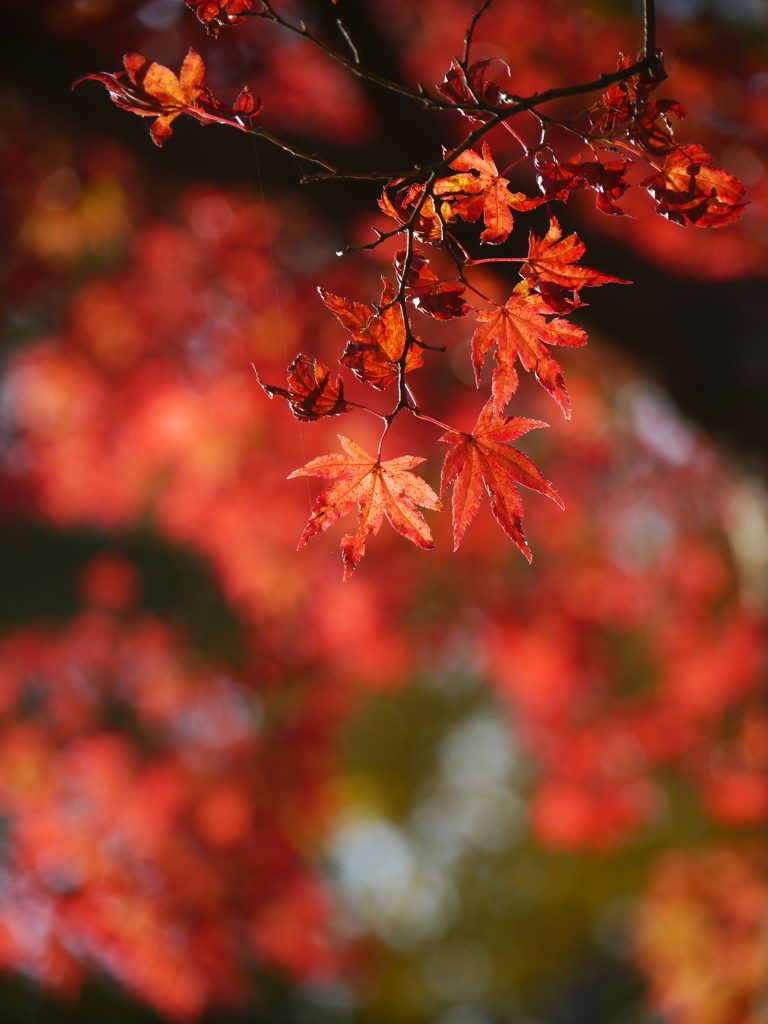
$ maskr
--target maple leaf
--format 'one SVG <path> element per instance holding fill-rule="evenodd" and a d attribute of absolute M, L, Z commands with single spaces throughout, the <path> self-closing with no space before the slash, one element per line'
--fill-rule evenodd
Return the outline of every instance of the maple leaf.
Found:
<path fill-rule="evenodd" d="M 625 159 L 603 163 L 597 160 L 581 162 L 581 157 L 578 155 L 566 161 L 536 161 L 537 172 L 537 182 L 546 199 L 567 200 L 572 190 L 590 187 L 597 193 L 596 205 L 602 213 L 615 215 L 627 215 L 615 203 L 630 187 L 623 174 L 632 166 L 633 161 Z"/>
<path fill-rule="evenodd" d="M 317 476 L 330 479 L 334 482 L 318 496 L 298 546 L 299 550 L 314 536 L 325 531 L 337 520 L 359 506 L 357 534 L 344 536 L 341 543 L 344 568 L 344 581 L 348 580 L 364 555 L 367 537 L 378 532 L 385 516 L 396 531 L 420 547 L 427 549 L 434 547 L 431 533 L 417 505 L 436 511 L 444 510 L 439 498 L 428 484 L 410 471 L 425 460 L 415 456 L 403 456 L 382 463 L 346 437 L 339 435 L 344 454 L 328 454 L 317 458 L 290 474 L 289 479 L 304 476 Z"/>
<path fill-rule="evenodd" d="M 201 94 L 205 68 L 201 57 L 191 47 L 182 65 L 179 77 L 169 69 L 138 54 L 128 54 L 123 59 L 125 70 L 114 75 L 107 73 L 95 73 L 84 76 L 73 84 L 90 79 L 99 81 L 106 86 L 113 101 L 118 105 L 138 115 L 156 117 L 151 129 L 152 140 L 159 146 L 171 136 L 171 122 L 191 106 Z"/>
<path fill-rule="evenodd" d="M 417 249 L 412 254 L 406 281 L 406 294 L 413 304 L 437 320 L 446 320 L 464 316 L 472 309 L 462 298 L 467 286 L 459 281 L 441 281 L 430 268 L 426 257 Z M 401 276 L 407 252 L 402 250 L 395 255 L 395 265 Z"/>
<path fill-rule="evenodd" d="M 394 291 L 389 281 L 385 277 L 381 302 L 382 310 L 377 313 L 372 307 L 328 293 L 322 288 L 318 289 L 324 301 L 346 329 L 352 334 L 340 361 L 344 365 L 352 369 L 357 378 L 378 390 L 383 390 L 399 377 L 401 364 L 407 373 L 423 365 L 423 357 L 418 338 L 409 335 L 399 303 L 392 306 Z"/>
<path fill-rule="evenodd" d="M 242 89 L 233 106 L 233 113 L 241 117 L 249 118 L 258 113 L 262 106 L 259 100 L 253 96 L 249 87 L 246 85 Z"/>
<path fill-rule="evenodd" d="M 616 205 L 616 201 L 628 190 L 629 184 L 624 177 L 628 169 L 633 165 L 633 161 L 625 159 L 603 163 L 597 160 L 593 161 L 586 161 L 582 164 L 581 172 L 587 184 L 597 193 L 596 200 L 597 207 L 603 214 L 626 216 L 625 212 Z"/>
<path fill-rule="evenodd" d="M 401 178 L 388 184 L 385 188 L 378 202 L 380 209 L 386 214 L 404 225 L 410 222 L 424 190 L 424 185 L 416 184 L 398 191 L 393 199 L 387 191 L 401 183 Z M 432 197 L 428 196 L 424 201 L 413 224 L 415 237 L 421 242 L 435 242 L 443 239 L 443 221 L 437 211 Z"/>
<path fill-rule="evenodd" d="M 727 172 L 709 166 L 712 158 L 701 146 L 692 145 L 678 148 L 669 154 L 662 169 L 656 174 L 646 178 L 639 183 L 657 200 L 656 212 L 674 222 L 684 226 L 692 224 L 702 227 L 719 227 L 737 220 L 748 204 L 739 202 L 745 191 L 743 184 Z"/>
<path fill-rule="evenodd" d="M 646 109 L 657 114 L 677 108 L 678 116 L 684 116 L 684 112 L 680 106 L 673 101 L 663 101 L 655 108 L 649 100 L 649 94 L 667 77 L 660 63 L 653 68 L 642 70 L 626 79 L 613 83 L 603 95 L 601 101 L 593 109 L 597 116 L 593 126 L 593 133 L 612 137 L 629 130 Z M 633 62 L 627 55 L 621 53 L 617 66 L 617 71 L 626 71 Z M 639 53 L 637 59 L 642 60 L 645 54 Z M 656 50 L 656 55 L 660 62 L 660 51 Z"/>
<path fill-rule="evenodd" d="M 535 208 L 545 202 L 544 198 L 530 198 L 522 193 L 510 193 L 507 188 L 509 181 L 499 175 L 487 143 L 483 141 L 482 156 L 470 149 L 460 154 L 450 166 L 458 174 L 437 180 L 434 187 L 435 195 L 445 196 L 449 206 L 451 219 L 458 217 L 472 223 L 483 217 L 486 227 L 480 237 L 482 242 L 496 244 L 503 242 L 508 238 L 513 226 L 513 211 L 527 211 Z"/>
<path fill-rule="evenodd" d="M 543 291 L 549 306 L 558 301 L 560 289 L 571 290 L 574 294 L 584 287 L 595 287 L 610 283 L 620 283 L 627 284 L 631 282 L 576 265 L 586 248 L 575 233 L 563 239 L 558 220 L 550 214 L 550 226 L 546 235 L 540 239 L 530 230 L 528 260 L 521 268 L 520 274 Z M 549 286 L 545 290 L 541 285 Z"/>
<path fill-rule="evenodd" d="M 492 389 L 494 410 L 499 414 L 519 386 L 514 357 L 518 356 L 525 370 L 534 372 L 538 380 L 559 404 L 566 419 L 570 418 L 570 399 L 564 383 L 561 367 L 549 354 L 547 344 L 578 346 L 586 344 L 587 336 L 583 330 L 559 318 L 551 318 L 554 311 L 541 295 L 531 292 L 527 282 L 521 282 L 515 289 L 507 304 L 488 311 L 478 311 L 477 318 L 481 323 L 472 337 L 472 357 L 478 386 L 485 357 L 492 346 L 496 345 L 496 366 L 494 372 Z"/>
<path fill-rule="evenodd" d="M 648 101 L 643 108 L 635 114 L 627 129 L 628 136 L 648 152 L 654 154 L 663 154 L 669 152 L 677 146 L 667 114 L 674 113 L 680 120 L 686 117 L 686 111 L 682 105 L 672 100 L 663 100 L 659 101 Z"/>
<path fill-rule="evenodd" d="M 288 389 L 265 384 L 254 366 L 258 382 L 271 398 L 277 395 L 287 400 L 295 417 L 301 421 L 314 421 L 322 417 L 336 415 L 351 411 L 352 407 L 344 399 L 342 378 L 338 376 L 335 383 L 332 379 L 330 369 L 319 360 L 311 358 L 299 353 L 289 366 Z"/>
<path fill-rule="evenodd" d="M 248 126 L 243 122 L 258 112 L 262 106 L 245 87 L 231 111 L 218 102 L 203 85 L 205 67 L 200 55 L 190 48 L 184 60 L 178 77 L 169 69 L 138 54 L 128 54 L 123 59 L 125 70 L 116 74 L 106 73 L 94 73 L 82 77 L 73 84 L 73 88 L 83 81 L 97 80 L 106 86 L 111 98 L 117 105 L 138 115 L 156 118 L 150 129 L 151 138 L 160 147 L 172 134 L 172 123 L 180 114 L 188 113 L 204 124 L 218 122 L 248 131 Z"/>
<path fill-rule="evenodd" d="M 184 0 L 185 4 L 192 10 L 210 35 L 217 36 L 221 27 L 235 25 L 243 23 L 247 13 L 263 10 L 263 5 L 257 0 Z"/>
<path fill-rule="evenodd" d="M 458 61 L 454 58 L 442 84 L 438 85 L 437 89 L 452 102 L 458 105 L 471 105 L 479 102 L 491 107 L 501 106 L 508 99 L 495 81 L 485 79 L 488 67 L 496 59 L 506 67 L 506 63 L 498 58 L 490 58 L 477 61 L 468 67 L 466 73 Z M 464 115 L 474 120 L 487 120 L 488 115 L 479 112 L 461 111 Z"/>
<path fill-rule="evenodd" d="M 453 487 L 452 509 L 453 513 L 454 551 L 458 549 L 465 530 L 478 510 L 484 486 L 489 496 L 492 511 L 498 523 L 530 562 L 532 557 L 522 529 L 522 504 L 516 484 L 521 484 L 550 497 L 562 508 L 562 501 L 550 482 L 545 479 L 532 461 L 508 443 L 532 429 L 549 426 L 541 421 L 497 415 L 492 399 L 484 407 L 471 434 L 451 430 L 442 435 L 438 440 L 455 445 L 447 454 L 442 470 L 441 496 L 451 483 Z"/>

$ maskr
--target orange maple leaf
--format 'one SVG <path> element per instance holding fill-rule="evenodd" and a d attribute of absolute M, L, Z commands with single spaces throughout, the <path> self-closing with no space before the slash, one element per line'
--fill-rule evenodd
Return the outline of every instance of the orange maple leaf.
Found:
<path fill-rule="evenodd" d="M 172 134 L 171 122 L 192 105 L 202 93 L 205 67 L 200 55 L 190 47 L 178 77 L 169 69 L 138 54 L 128 54 L 123 59 L 125 70 L 114 75 L 107 73 L 96 73 L 85 76 L 76 82 L 92 79 L 102 82 L 107 88 L 113 101 L 118 105 L 138 115 L 156 117 L 151 129 L 152 140 L 159 146 Z"/>
<path fill-rule="evenodd" d="M 395 293 L 389 281 L 383 277 L 384 286 L 381 301 L 381 311 L 377 313 L 372 307 L 318 289 L 323 300 L 343 325 L 352 335 L 340 360 L 343 365 L 351 368 L 358 379 L 381 391 L 398 379 L 401 362 L 405 356 L 404 368 L 407 373 L 424 364 L 419 339 L 409 334 L 400 304 L 391 305 Z"/>
<path fill-rule="evenodd" d="M 438 179 L 434 187 L 434 195 L 445 196 L 444 212 L 449 212 L 451 219 L 457 217 L 470 222 L 475 222 L 482 216 L 486 226 L 480 237 L 482 242 L 496 244 L 503 242 L 508 238 L 513 226 L 512 210 L 527 211 L 535 208 L 545 202 L 544 198 L 530 198 L 522 193 L 510 193 L 507 188 L 509 181 L 500 176 L 487 143 L 483 141 L 482 156 L 469 148 L 449 166 L 458 173 L 450 177 Z M 445 205 L 449 205 L 449 211 L 445 211 Z"/>
<path fill-rule="evenodd" d="M 491 399 L 483 409 L 471 434 L 450 430 L 438 440 L 455 445 L 447 454 L 442 470 L 441 495 L 451 483 L 453 487 L 453 510 L 454 550 L 458 549 L 465 530 L 478 510 L 484 486 L 489 496 L 492 510 L 497 522 L 530 562 L 532 557 L 522 529 L 522 504 L 516 484 L 521 484 L 550 497 L 562 508 L 563 503 L 554 487 L 542 475 L 533 462 L 506 442 L 513 440 L 532 429 L 549 426 L 545 422 L 517 417 L 497 416 Z"/>
<path fill-rule="evenodd" d="M 518 387 L 518 377 L 515 367 L 515 357 L 518 356 L 525 370 L 534 372 L 538 380 L 559 404 L 566 418 L 570 418 L 570 399 L 564 383 L 561 367 L 550 355 L 546 344 L 577 346 L 587 343 L 587 335 L 583 330 L 560 318 L 552 318 L 553 310 L 542 296 L 531 292 L 527 282 L 521 282 L 515 289 L 507 304 L 488 311 L 478 311 L 477 316 L 480 324 L 472 338 L 472 357 L 478 387 L 485 357 L 492 346 L 496 345 L 496 365 L 493 377 L 493 404 L 496 414 L 500 413 Z"/>
<path fill-rule="evenodd" d="M 442 503 L 427 482 L 409 472 L 425 459 L 406 455 L 383 463 L 347 438 L 339 435 L 344 454 L 328 454 L 317 458 L 290 474 L 289 479 L 304 476 L 318 476 L 333 480 L 332 485 L 318 496 L 298 546 L 302 548 L 310 538 L 325 531 L 337 520 L 359 506 L 357 535 L 344 535 L 341 546 L 344 568 L 344 581 L 348 580 L 364 555 L 367 536 L 377 533 L 385 516 L 396 531 L 422 548 L 428 549 L 434 546 L 430 531 L 416 505 L 436 511 L 443 511 Z"/>
<path fill-rule="evenodd" d="M 204 124 L 222 123 L 244 130 L 249 130 L 248 120 L 260 111 L 261 105 L 245 86 L 232 108 L 227 108 L 217 101 L 203 84 L 205 69 L 201 56 L 191 47 L 184 60 L 178 77 L 169 69 L 138 54 L 127 54 L 123 59 L 125 71 L 115 73 L 93 73 L 82 77 L 74 83 L 73 88 L 83 81 L 96 80 L 105 85 L 112 99 L 117 105 L 138 115 L 156 118 L 150 129 L 151 138 L 160 147 L 172 134 L 172 123 L 180 114 L 188 113 Z"/>
<path fill-rule="evenodd" d="M 537 287 L 542 283 L 561 289 L 577 292 L 584 287 L 595 287 L 610 283 L 632 283 L 582 266 L 576 265 L 583 255 L 586 248 L 575 233 L 563 238 L 559 223 L 554 216 L 550 214 L 550 226 L 546 235 L 540 239 L 531 230 L 529 236 L 529 252 L 527 262 L 523 264 L 520 274 Z M 548 289 L 546 298 L 551 302 L 551 295 Z"/>

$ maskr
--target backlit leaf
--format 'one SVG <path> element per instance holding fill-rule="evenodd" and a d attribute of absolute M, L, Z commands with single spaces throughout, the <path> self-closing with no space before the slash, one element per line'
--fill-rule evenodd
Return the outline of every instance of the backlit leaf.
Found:
<path fill-rule="evenodd" d="M 321 456 L 290 474 L 289 479 L 304 476 L 317 476 L 331 479 L 333 483 L 317 499 L 299 544 L 299 550 L 314 536 L 325 531 L 338 519 L 359 507 L 357 534 L 345 536 L 342 541 L 342 554 L 344 565 L 344 581 L 348 580 L 364 554 L 368 536 L 377 533 L 385 516 L 396 531 L 422 548 L 434 547 L 430 531 L 416 505 L 442 512 L 443 507 L 437 495 L 423 479 L 414 475 L 409 471 L 425 460 L 414 456 L 404 456 L 383 463 L 371 456 L 355 443 L 340 435 L 344 455 L 332 454 Z"/>
<path fill-rule="evenodd" d="M 540 295 L 532 293 L 525 282 L 520 283 L 505 306 L 476 313 L 480 324 L 472 339 L 472 357 L 478 386 L 485 357 L 492 347 L 496 346 L 496 365 L 493 384 L 493 406 L 498 416 L 517 388 L 518 379 L 515 367 L 516 356 L 527 371 L 533 371 L 539 381 L 559 404 L 566 418 L 570 418 L 570 401 L 559 364 L 550 356 L 547 344 L 558 344 L 572 347 L 586 344 L 587 336 L 583 330 L 559 318 L 552 318 L 553 311 Z"/>
<path fill-rule="evenodd" d="M 288 389 L 265 384 L 256 370 L 258 382 L 271 398 L 278 395 L 288 401 L 296 418 L 302 421 L 314 421 L 322 417 L 335 415 L 351 411 L 351 407 L 344 399 L 342 378 L 338 377 L 333 381 L 330 369 L 319 360 L 300 354 L 289 365 Z"/>
<path fill-rule="evenodd" d="M 534 428 L 549 426 L 544 422 L 516 417 L 497 416 L 493 402 L 489 401 L 483 409 L 471 434 L 455 431 L 447 431 L 439 440 L 455 445 L 446 456 L 442 472 L 441 495 L 452 483 L 453 497 L 454 550 L 458 549 L 465 530 L 478 510 L 484 486 L 488 494 L 494 516 L 504 531 L 531 562 L 531 554 L 522 529 L 522 506 L 517 483 L 549 496 L 562 507 L 562 501 L 550 482 L 545 479 L 531 460 L 507 443 Z"/>
<path fill-rule="evenodd" d="M 463 152 L 450 166 L 457 173 L 450 177 L 438 179 L 434 187 L 435 195 L 443 196 L 449 205 L 451 219 L 458 217 L 472 223 L 483 217 L 486 226 L 480 237 L 482 242 L 496 244 L 506 241 L 513 227 L 513 211 L 525 211 L 532 210 L 547 200 L 540 198 L 530 198 L 522 193 L 510 193 L 508 189 L 509 181 L 500 176 L 487 142 L 483 142 L 481 155 L 470 149 Z"/>

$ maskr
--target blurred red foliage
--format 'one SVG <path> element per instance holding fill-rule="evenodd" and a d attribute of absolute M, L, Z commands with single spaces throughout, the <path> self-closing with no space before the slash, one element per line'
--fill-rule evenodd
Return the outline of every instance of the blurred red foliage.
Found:
<path fill-rule="evenodd" d="M 184 640 L 155 619 L 132 615 L 121 621 L 95 606 L 58 631 L 29 627 L 8 634 L 0 646 L 3 688 L 0 721 L 0 809 L 7 834 L 3 849 L 0 924 L 0 964 L 29 973 L 47 987 L 68 997 L 75 993 L 85 970 L 107 971 L 170 1019 L 193 1020 L 208 1006 L 237 1006 L 245 999 L 248 969 L 279 966 L 297 978 L 334 976 L 343 961 L 329 942 L 329 897 L 324 884 L 308 868 L 292 823 L 302 819 L 307 834 L 324 820 L 322 787 L 306 772 L 308 735 L 289 732 L 278 740 L 262 730 L 260 704 L 253 688 L 221 668 L 196 664 Z M 86 590 L 98 605 L 125 601 L 134 576 L 124 563 L 102 559 L 88 566 Z M 302 748 L 301 758 L 290 755 L 293 742 Z"/>
<path fill-rule="evenodd" d="M 538 557 L 535 574 L 500 547 L 489 510 L 481 510 L 459 556 L 450 556 L 450 522 L 431 519 L 439 549 L 421 558 L 394 536 L 382 536 L 364 578 L 344 590 L 334 568 L 337 527 L 300 562 L 294 547 L 313 500 L 303 483 L 285 485 L 287 470 L 337 446 L 335 423 L 298 424 L 285 406 L 265 401 L 249 365 L 256 358 L 266 380 L 281 380 L 296 350 L 335 365 L 341 333 L 316 295 L 317 282 L 338 294 L 377 294 L 379 256 L 332 264 L 327 226 L 295 195 L 263 202 L 250 191 L 193 185 L 156 217 L 143 202 L 130 161 L 118 147 L 55 142 L 32 124 L 1 174 L 16 202 L 2 213 L 19 249 L 3 287 L 12 308 L 32 307 L 56 288 L 62 309 L 9 356 L 2 393 L 4 515 L 122 535 L 150 526 L 168 545 L 194 551 L 208 563 L 245 633 L 245 662 L 239 670 L 203 662 L 193 640 L 138 610 L 142 585 L 131 563 L 108 555 L 89 564 L 82 580 L 83 612 L 59 630 L 31 623 L 0 641 L 0 810 L 6 830 L 1 850 L 0 964 L 70 995 L 88 970 L 106 971 L 171 1019 L 194 1019 L 209 1007 L 241 1003 L 254 970 L 281 969 L 294 979 L 333 977 L 350 966 L 335 930 L 331 889 L 314 867 L 336 806 L 337 738 L 367 694 L 455 666 L 456 653 L 494 689 L 534 771 L 528 824 L 536 839 L 557 850 L 607 852 L 653 831 L 670 811 L 669 779 L 681 784 L 718 828 L 757 831 L 768 819 L 765 607 L 744 563 L 738 512 L 752 499 L 713 448 L 669 410 L 662 396 L 606 350 L 568 369 L 575 416 L 525 447 L 558 483 L 568 514 L 532 495 L 528 535 Z M 662 860 L 642 910 L 638 960 L 651 982 L 651 998 L 679 1024 L 748 1024 L 766 896 L 753 853 L 735 850 Z M 682 25 L 670 29 L 677 62 L 674 92 L 691 108 L 690 132 L 718 155 L 729 150 L 757 203 L 728 234 L 689 236 L 659 218 L 595 217 L 595 228 L 627 238 L 651 259 L 701 277 L 722 277 L 761 270 L 765 258 L 764 67 L 757 55 L 717 48 L 721 64 L 706 64 L 714 36 Z M 346 143 L 371 137 L 377 122 L 359 88 L 244 25 L 242 35 L 223 29 L 209 71 L 223 88 L 254 72 L 284 84 L 275 119 Z M 525 93 L 606 69 L 628 44 L 626 26 L 600 11 L 553 1 L 535 8 L 498 4 L 476 38 L 481 56 L 499 34 L 510 40 L 517 89 Z M 387 0 L 380 17 L 414 77 L 440 80 L 465 27 L 467 4 L 432 0 L 415 5 Z M 132 20 L 134 38 L 125 38 L 125 4 L 62 2 L 47 10 L 53 29 L 79 32 L 120 55 L 130 45 L 176 67 L 199 27 L 191 14 L 162 32 Z M 414 389 L 468 429 L 475 417 L 463 387 L 471 370 L 466 330 L 451 322 L 449 366 L 437 384 L 414 372 Z M 708 970 L 727 974 L 724 1004 L 686 987 L 702 941 Z M 392 428 L 417 458 L 426 446 L 420 423 Z M 548 415 L 547 398 L 522 382 L 526 415 Z M 501 285 L 488 272 L 483 287 L 500 298 Z M 377 443 L 361 417 L 360 443 Z M 418 328 L 428 342 L 434 324 L 425 316 Z M 102 264 L 98 274 L 81 272 L 93 258 Z"/>
<path fill-rule="evenodd" d="M 667 854 L 659 863 L 640 908 L 636 939 L 636 957 L 650 981 L 650 998 L 659 1011 L 680 1024 L 719 1024 L 725 1022 L 756 1024 L 763 1018 L 762 1003 L 768 978 L 768 947 L 765 930 L 768 901 L 764 851 L 754 847 L 708 849 Z"/>

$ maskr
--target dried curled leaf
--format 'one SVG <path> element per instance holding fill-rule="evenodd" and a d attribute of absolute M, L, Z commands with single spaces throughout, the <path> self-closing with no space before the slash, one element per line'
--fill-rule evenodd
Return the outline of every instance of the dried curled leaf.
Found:
<path fill-rule="evenodd" d="M 406 373 L 423 365 L 423 357 L 419 339 L 409 334 L 400 304 L 392 305 L 394 291 L 389 281 L 383 278 L 384 286 L 381 301 L 382 310 L 377 313 L 372 307 L 328 293 L 322 288 L 318 289 L 323 300 L 347 330 L 352 334 L 340 361 L 345 366 L 351 368 L 358 380 L 382 391 L 399 378 L 401 364 Z"/>
<path fill-rule="evenodd" d="M 626 79 L 612 84 L 603 95 L 601 101 L 595 106 L 592 133 L 612 138 L 627 133 L 637 132 L 637 141 L 642 141 L 643 133 L 648 133 L 654 120 L 667 112 L 675 112 L 680 118 L 685 116 L 684 109 L 673 101 L 662 101 L 655 103 L 649 100 L 650 93 L 667 77 L 660 63 L 655 68 L 642 70 Z M 626 71 L 634 62 L 626 55 L 621 53 L 616 71 Z M 671 138 L 671 132 L 665 124 L 667 137 Z M 641 52 L 636 59 L 641 60 L 644 56 Z M 656 54 L 660 61 L 660 50 Z"/>
<path fill-rule="evenodd" d="M 591 187 L 597 194 L 595 203 L 601 212 L 612 215 L 627 215 L 616 203 L 630 186 L 624 177 L 633 162 L 627 158 L 603 163 L 599 161 L 582 161 L 578 155 L 568 160 L 562 161 L 543 161 L 536 158 L 537 182 L 545 198 L 566 201 L 573 190 Z"/>
<path fill-rule="evenodd" d="M 397 187 L 402 181 L 397 179 L 386 186 L 378 202 L 379 207 L 383 212 L 403 225 L 410 223 L 417 208 L 419 209 L 413 224 L 415 237 L 421 242 L 437 242 L 443 239 L 443 221 L 437 211 L 432 196 L 427 196 L 419 208 L 425 185 L 415 184 L 399 190 L 391 196 L 389 190 Z"/>
<path fill-rule="evenodd" d="M 321 361 L 299 353 L 289 366 L 288 389 L 265 384 L 254 366 L 258 382 L 270 398 L 277 395 L 287 400 L 295 417 L 301 421 L 314 421 L 322 417 L 336 415 L 349 412 L 353 408 L 344 399 L 343 381 L 340 376 L 333 381 L 330 370 Z"/>
<path fill-rule="evenodd" d="M 511 441 L 532 429 L 549 426 L 544 422 L 516 417 L 498 416 L 494 410 L 493 401 L 489 401 L 482 410 L 472 434 L 449 430 L 439 440 L 455 445 L 447 454 L 442 471 L 441 494 L 453 484 L 453 512 L 454 550 L 458 549 L 465 530 L 478 510 L 484 486 L 488 493 L 493 513 L 498 523 L 530 562 L 532 557 L 522 529 L 522 502 L 516 485 L 521 484 L 550 497 L 562 508 L 563 504 L 555 488 L 542 475 L 533 462 L 506 442 Z"/>
<path fill-rule="evenodd" d="M 469 106 L 479 103 L 492 107 L 502 106 L 509 99 L 494 80 L 486 80 L 487 68 L 494 60 L 507 67 L 506 63 L 498 58 L 490 58 L 478 61 L 468 67 L 466 73 L 458 61 L 454 58 L 442 84 L 437 86 L 438 90 L 452 102 L 460 106 Z M 488 115 L 478 112 L 461 112 L 475 120 L 486 120 Z"/>
<path fill-rule="evenodd" d="M 420 547 L 428 549 L 434 546 L 430 530 L 417 506 L 437 511 L 443 511 L 442 503 L 429 485 L 409 471 L 425 460 L 414 456 L 404 456 L 382 463 L 349 439 L 339 435 L 344 454 L 328 454 L 317 458 L 290 474 L 289 479 L 304 476 L 317 476 L 331 479 L 334 483 L 319 495 L 298 545 L 299 550 L 314 536 L 325 531 L 337 520 L 359 507 L 357 534 L 343 536 L 341 547 L 344 566 L 344 581 L 348 580 L 364 555 L 367 537 L 378 532 L 385 516 L 396 531 Z"/>
<path fill-rule="evenodd" d="M 458 280 L 440 280 L 431 269 L 425 255 L 417 249 L 412 253 L 406 281 L 406 294 L 414 305 L 437 320 L 446 320 L 464 316 L 472 309 L 463 298 L 467 286 Z M 398 272 L 401 276 L 406 257 L 406 250 L 401 250 L 396 254 L 395 263 Z"/>
<path fill-rule="evenodd" d="M 732 222 L 740 217 L 747 203 L 740 203 L 746 189 L 738 179 L 724 171 L 710 166 L 712 158 L 701 146 L 692 145 L 685 147 L 679 147 L 669 154 L 662 169 L 656 174 L 646 178 L 640 183 L 657 201 L 656 212 L 670 220 L 683 226 L 718 227 Z"/>
<path fill-rule="evenodd" d="M 257 0 L 184 0 L 185 4 L 192 10 L 210 35 L 217 36 L 221 27 L 237 25 L 243 23 L 247 14 L 262 11 L 263 5 Z"/>

